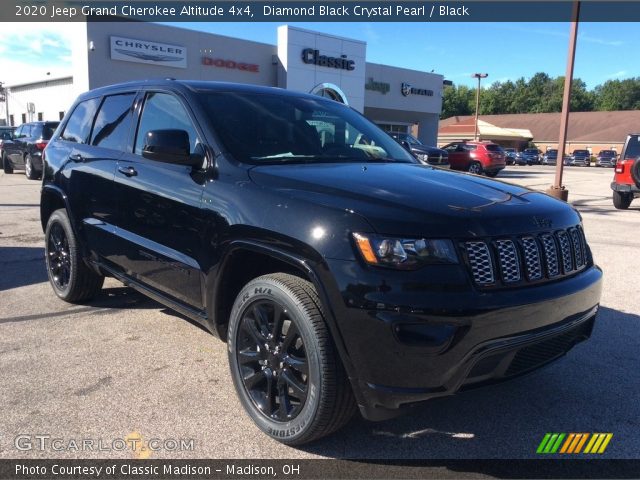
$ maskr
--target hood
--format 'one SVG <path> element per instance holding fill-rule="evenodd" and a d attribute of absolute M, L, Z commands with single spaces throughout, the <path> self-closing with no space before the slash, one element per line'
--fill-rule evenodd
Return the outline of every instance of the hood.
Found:
<path fill-rule="evenodd" d="M 577 212 L 565 203 L 525 188 L 472 175 L 442 170 L 419 164 L 381 163 L 351 163 L 347 164 L 309 164 L 256 166 L 249 171 L 250 177 L 258 185 L 276 190 L 294 201 L 310 202 L 345 211 L 354 212 L 365 218 L 376 232 L 394 235 L 446 236 L 462 238 L 531 233 L 574 225 L 580 222 Z"/>
<path fill-rule="evenodd" d="M 430 155 L 437 155 L 448 156 L 447 151 L 438 148 L 425 145 L 411 145 L 412 152 L 422 153 Z"/>

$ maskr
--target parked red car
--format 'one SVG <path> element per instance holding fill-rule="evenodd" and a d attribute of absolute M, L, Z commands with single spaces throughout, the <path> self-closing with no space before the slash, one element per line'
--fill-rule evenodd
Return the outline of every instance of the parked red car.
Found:
<path fill-rule="evenodd" d="M 630 205 L 633 199 L 640 196 L 640 134 L 631 134 L 628 135 L 618 161 L 615 168 L 614 181 L 610 184 L 613 191 L 613 203 L 616 209 L 627 209 Z"/>
<path fill-rule="evenodd" d="M 495 177 L 506 165 L 506 156 L 504 151 L 501 146 L 490 142 L 472 142 L 454 142 L 442 147 L 448 152 L 450 167 L 451 169 L 465 171 L 479 175 L 483 173 L 491 177 Z"/>

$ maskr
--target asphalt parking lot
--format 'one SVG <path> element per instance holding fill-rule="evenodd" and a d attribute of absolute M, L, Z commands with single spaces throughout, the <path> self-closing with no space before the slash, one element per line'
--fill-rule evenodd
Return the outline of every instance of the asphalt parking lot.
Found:
<path fill-rule="evenodd" d="M 613 174 L 611 169 L 569 167 L 564 173 L 570 201 L 582 212 L 586 234 L 596 260 L 605 272 L 602 306 L 591 341 L 578 345 L 566 358 L 534 374 L 511 382 L 434 401 L 409 416 L 374 424 L 356 417 L 343 431 L 304 448 L 284 447 L 260 433 L 243 411 L 233 389 L 223 343 L 178 314 L 109 279 L 99 298 L 86 305 L 70 305 L 58 300 L 48 284 L 43 260 L 44 243 L 39 221 L 39 182 L 27 180 L 22 174 L 0 176 L 0 458 L 129 458 L 136 455 L 154 458 L 369 458 L 373 459 L 470 458 L 532 458 L 545 432 L 612 432 L 614 436 L 603 458 L 639 458 L 640 449 L 640 334 L 640 302 L 636 282 L 640 268 L 640 199 L 627 211 L 614 211 L 609 184 Z M 137 436 L 147 439 L 193 439 L 192 448 L 181 451 L 166 449 L 153 452 L 53 450 L 49 448 L 15 449 L 14 440 L 17 435 L 44 435 L 66 439 L 115 439 Z M 510 167 L 498 179 L 543 190 L 553 182 L 553 167 Z"/>

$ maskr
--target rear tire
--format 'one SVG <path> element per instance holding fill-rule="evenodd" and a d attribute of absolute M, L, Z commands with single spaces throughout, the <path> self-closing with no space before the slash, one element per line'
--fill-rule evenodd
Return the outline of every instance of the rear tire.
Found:
<path fill-rule="evenodd" d="M 229 322 L 228 339 L 228 357 L 235 388 L 242 405 L 255 424 L 270 437 L 288 445 L 299 445 L 316 440 L 339 429 L 349 421 L 356 408 L 352 390 L 324 319 L 321 304 L 315 289 L 310 282 L 289 274 L 277 273 L 259 277 L 249 282 L 239 293 L 234 304 Z"/>
<path fill-rule="evenodd" d="M 32 180 L 36 180 L 39 179 L 39 175 L 34 166 L 33 167 L 33 162 L 31 156 L 27 154 L 24 159 L 25 169 L 25 175 L 28 179 Z"/>
<path fill-rule="evenodd" d="M 101 290 L 104 280 L 104 276 L 98 274 L 85 263 L 65 209 L 58 209 L 52 213 L 47 223 L 45 234 L 45 262 L 50 283 L 57 296 L 63 300 L 72 303 L 81 302 L 92 298 Z"/>
<path fill-rule="evenodd" d="M 3 170 L 5 174 L 12 174 L 14 170 L 9 159 L 7 157 L 4 151 L 2 153 L 2 158 Z"/>
<path fill-rule="evenodd" d="M 613 204 L 616 209 L 628 209 L 633 199 L 633 195 L 626 193 L 621 193 L 617 191 L 613 191 Z"/>
<path fill-rule="evenodd" d="M 640 157 L 638 157 L 631 166 L 631 176 L 637 187 L 640 188 Z"/>
<path fill-rule="evenodd" d="M 482 165 L 478 162 L 471 162 L 467 168 L 468 173 L 470 173 L 478 175 L 482 175 L 483 171 Z"/>

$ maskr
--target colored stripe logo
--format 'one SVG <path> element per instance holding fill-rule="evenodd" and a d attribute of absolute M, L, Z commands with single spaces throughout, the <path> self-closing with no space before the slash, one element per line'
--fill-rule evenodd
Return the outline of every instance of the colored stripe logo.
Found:
<path fill-rule="evenodd" d="M 608 446 L 613 436 L 613 433 L 546 433 L 538 447 L 536 453 L 541 454 L 603 454 Z"/>

